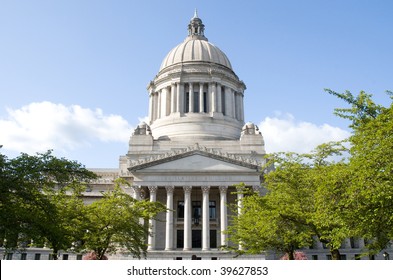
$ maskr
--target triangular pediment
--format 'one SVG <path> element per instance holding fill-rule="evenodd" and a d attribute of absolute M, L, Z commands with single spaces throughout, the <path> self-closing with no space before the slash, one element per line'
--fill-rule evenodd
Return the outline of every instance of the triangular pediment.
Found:
<path fill-rule="evenodd" d="M 175 152 L 165 155 L 161 155 L 154 157 L 147 158 L 132 162 L 128 169 L 132 172 L 139 171 L 163 172 L 167 171 L 176 172 L 184 172 L 188 171 L 193 172 L 235 172 L 256 171 L 260 171 L 260 164 L 256 161 L 252 159 L 222 153 L 204 148 L 199 146 L 190 147 L 179 152 Z"/>

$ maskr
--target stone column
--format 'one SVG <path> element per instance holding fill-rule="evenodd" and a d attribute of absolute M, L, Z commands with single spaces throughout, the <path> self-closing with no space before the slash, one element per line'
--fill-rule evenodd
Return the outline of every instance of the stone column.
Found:
<path fill-rule="evenodd" d="M 192 241 L 191 222 L 192 218 L 191 207 L 191 196 L 192 186 L 185 186 L 183 187 L 184 191 L 184 245 L 183 250 L 191 250 L 192 246 Z"/>
<path fill-rule="evenodd" d="M 150 125 L 153 121 L 153 96 L 151 91 L 149 94 L 149 123 Z"/>
<path fill-rule="evenodd" d="M 199 83 L 199 112 L 202 113 L 205 111 L 204 104 L 204 91 L 203 89 L 204 85 L 203 83 Z"/>
<path fill-rule="evenodd" d="M 153 250 L 155 249 L 156 233 L 156 222 L 154 219 L 150 219 L 149 222 L 149 228 L 148 242 L 148 246 L 147 250 Z M 157 186 L 150 186 L 148 187 L 150 194 L 150 202 L 155 202 L 156 200 L 156 198 Z"/>
<path fill-rule="evenodd" d="M 141 186 L 138 186 L 134 185 L 133 187 L 132 185 L 133 193 L 133 198 L 137 200 L 140 200 L 141 196 Z"/>
<path fill-rule="evenodd" d="M 221 241 L 221 246 L 226 246 L 227 244 L 227 235 L 223 232 L 227 230 L 228 221 L 227 218 L 227 191 L 228 187 L 226 186 L 221 186 L 219 187 L 220 193 L 220 221 Z"/>
<path fill-rule="evenodd" d="M 176 88 L 176 112 L 183 112 L 181 104 L 183 103 L 181 103 L 180 94 L 181 96 L 180 87 L 180 83 L 177 83 Z"/>
<path fill-rule="evenodd" d="M 161 95 L 162 90 L 161 90 L 157 92 L 157 119 L 160 119 L 161 117 L 161 103 L 162 105 L 161 99 L 162 93 Z"/>
<path fill-rule="evenodd" d="M 223 113 L 221 112 L 223 112 L 222 103 L 222 89 L 221 84 L 217 83 L 217 112 Z"/>
<path fill-rule="evenodd" d="M 231 107 L 231 116 L 232 118 L 236 118 L 236 97 L 235 93 L 236 94 L 234 90 L 232 89 L 230 89 L 230 93 Z"/>
<path fill-rule="evenodd" d="M 244 121 L 244 103 L 243 105 L 244 99 L 244 93 L 241 92 L 240 95 L 240 120 L 243 121 Z"/>
<path fill-rule="evenodd" d="M 209 204 L 209 194 L 210 186 L 203 186 L 201 187 L 202 191 L 202 242 L 202 250 L 207 251 L 205 250 L 210 250 L 210 231 Z"/>
<path fill-rule="evenodd" d="M 175 83 L 172 83 L 171 86 L 171 103 L 170 112 L 171 114 L 175 112 L 176 110 L 176 96 L 175 92 L 176 86 L 175 88 Z"/>
<path fill-rule="evenodd" d="M 190 113 L 194 111 L 194 94 L 193 83 L 189 83 L 189 111 Z"/>
<path fill-rule="evenodd" d="M 224 103 L 225 109 L 225 115 L 232 117 L 232 92 L 231 88 L 225 87 L 225 105 Z"/>
<path fill-rule="evenodd" d="M 216 84 L 214 81 L 211 85 L 211 112 L 213 113 L 217 112 L 217 101 L 216 94 L 217 96 L 216 89 Z"/>
<path fill-rule="evenodd" d="M 172 210 L 174 210 L 173 207 L 173 199 L 174 187 L 172 186 L 166 186 L 167 198 L 166 208 L 170 210 L 167 210 L 166 215 L 166 233 L 165 246 L 165 250 L 172 250 L 174 249 L 173 242 L 173 225 L 174 227 L 173 220 L 173 214 Z"/>
<path fill-rule="evenodd" d="M 154 122 L 157 118 L 157 95 L 155 91 L 153 94 L 152 92 L 153 104 L 152 109 L 153 111 L 152 116 L 153 116 L 153 120 Z"/>

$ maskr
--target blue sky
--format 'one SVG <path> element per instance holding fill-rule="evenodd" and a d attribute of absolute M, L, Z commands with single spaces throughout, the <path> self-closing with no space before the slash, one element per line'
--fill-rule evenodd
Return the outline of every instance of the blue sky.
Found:
<path fill-rule="evenodd" d="M 377 102 L 388 105 L 390 101 L 384 91 L 393 89 L 393 35 L 393 1 L 342 0 L 338 1 L 231 1 L 148 1 L 95 1 L 91 0 L 43 1 L 1 0 L 0 5 L 0 142 L 3 146 L 2 152 L 11 157 L 23 152 L 31 153 L 53 149 L 56 155 L 78 160 L 89 167 L 117 167 L 119 156 L 127 153 L 129 137 L 134 128 L 148 113 L 148 97 L 146 87 L 158 72 L 162 60 L 171 49 L 183 41 L 187 34 L 187 26 L 196 8 L 205 25 L 205 34 L 208 39 L 226 53 L 236 73 L 246 83 L 245 102 L 245 119 L 259 125 L 266 142 L 266 151 L 290 150 L 304 152 L 321 142 L 341 139 L 349 134 L 348 122 L 333 116 L 333 108 L 346 106 L 341 101 L 325 93 L 323 89 L 328 88 L 341 92 L 348 90 L 354 93 L 364 90 L 373 94 Z"/>

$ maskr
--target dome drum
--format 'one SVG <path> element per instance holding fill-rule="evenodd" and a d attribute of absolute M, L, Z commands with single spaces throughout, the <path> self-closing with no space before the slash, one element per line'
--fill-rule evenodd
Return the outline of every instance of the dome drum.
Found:
<path fill-rule="evenodd" d="M 168 117 L 163 119 L 158 120 L 151 125 L 154 139 L 163 140 L 163 139 L 172 140 L 176 140 L 182 138 L 204 140 L 235 140 L 240 138 L 240 133 L 243 123 L 239 121 L 235 122 L 231 121 L 224 117 L 220 119 L 214 118 L 207 115 L 195 114 L 189 114 L 187 117 L 179 118 Z"/>
<path fill-rule="evenodd" d="M 185 40 L 170 51 L 162 62 L 159 72 L 153 81 L 148 85 L 149 99 L 149 121 L 154 139 L 186 137 L 193 137 L 199 139 L 239 139 L 244 121 L 243 97 L 246 86 L 236 75 L 228 58 L 223 51 L 209 42 L 204 35 L 204 26 L 201 20 L 196 15 L 191 19 L 188 29 L 188 35 Z"/>

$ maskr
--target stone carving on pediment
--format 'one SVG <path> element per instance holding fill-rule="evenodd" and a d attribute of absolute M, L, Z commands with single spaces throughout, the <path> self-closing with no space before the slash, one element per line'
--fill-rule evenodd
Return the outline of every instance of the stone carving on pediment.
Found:
<path fill-rule="evenodd" d="M 254 159 L 234 154 L 231 154 L 227 152 L 222 152 L 221 150 L 209 148 L 202 146 L 198 143 L 195 143 L 194 145 L 184 148 L 176 150 L 171 151 L 157 155 L 153 155 L 149 157 L 139 159 L 135 161 L 129 161 L 129 167 L 135 167 L 141 165 L 152 163 L 156 161 L 164 160 L 173 158 L 174 159 L 181 157 L 181 155 L 186 155 L 195 151 L 199 153 L 201 152 L 204 153 L 209 154 L 213 157 L 228 161 L 237 164 L 241 163 L 246 164 L 255 165 L 259 166 L 259 162 Z"/>

